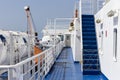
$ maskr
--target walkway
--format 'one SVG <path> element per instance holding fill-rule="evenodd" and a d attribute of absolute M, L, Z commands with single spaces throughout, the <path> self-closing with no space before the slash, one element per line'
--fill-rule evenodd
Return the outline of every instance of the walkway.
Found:
<path fill-rule="evenodd" d="M 74 63 L 73 60 L 72 52 L 71 48 L 64 48 L 58 58 L 50 71 L 45 78 L 45 80 L 109 80 L 107 79 L 102 75 L 83 75 L 80 69 L 81 69 L 80 64 L 78 63 Z"/>
<path fill-rule="evenodd" d="M 51 70 L 46 77 L 45 80 L 83 80 L 82 77 L 82 72 L 80 70 L 80 64 L 78 63 L 74 63 L 73 60 L 72 52 L 71 48 L 64 48 L 60 55 L 59 56 Z"/>

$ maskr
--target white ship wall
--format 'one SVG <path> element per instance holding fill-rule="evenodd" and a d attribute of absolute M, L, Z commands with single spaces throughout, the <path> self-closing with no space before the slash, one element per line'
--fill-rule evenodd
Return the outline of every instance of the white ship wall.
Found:
<path fill-rule="evenodd" d="M 120 35 L 119 37 L 120 33 L 120 15 L 119 17 L 120 13 L 120 0 L 112 0 L 106 4 L 95 16 L 96 21 L 98 19 L 102 21 L 100 23 L 96 23 L 96 31 L 98 44 L 99 54 L 100 60 L 101 70 L 104 75 L 110 80 L 120 80 L 120 48 L 119 50 L 120 46 Z M 116 60 L 114 56 L 113 57 L 114 53 L 112 52 L 114 52 L 113 48 L 114 50 L 113 44 L 114 38 L 113 33 L 115 27 L 117 30 L 117 49 Z M 115 11 L 115 14 L 113 16 L 109 17 L 108 16 L 108 12 L 112 11 L 111 10 Z M 113 17 L 115 17 L 118 16 L 118 24 L 116 25 L 113 24 L 117 22 L 112 20 L 115 18 Z M 103 29 L 101 29 L 101 24 L 103 24 Z M 103 41 L 102 39 L 102 30 L 103 32 Z M 102 43 L 103 42 L 103 45 Z"/>
<path fill-rule="evenodd" d="M 77 62 L 81 61 L 81 57 L 82 55 L 81 50 L 81 46 L 80 33 L 80 24 L 79 19 L 75 18 L 77 19 L 74 19 L 74 30 L 71 35 L 71 46 L 73 54 L 73 59 L 76 63 Z"/>

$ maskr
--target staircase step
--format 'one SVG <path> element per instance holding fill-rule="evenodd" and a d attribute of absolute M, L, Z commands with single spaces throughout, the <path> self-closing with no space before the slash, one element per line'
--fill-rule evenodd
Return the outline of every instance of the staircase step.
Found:
<path fill-rule="evenodd" d="M 96 42 L 83 42 L 83 45 L 96 45 Z"/>
<path fill-rule="evenodd" d="M 83 31 L 88 31 L 95 30 L 95 28 L 85 27 L 87 28 L 82 28 Z"/>
<path fill-rule="evenodd" d="M 93 23 L 94 25 L 94 21 L 93 20 L 89 20 L 85 19 L 87 20 L 82 21 L 82 23 Z"/>
<path fill-rule="evenodd" d="M 85 36 L 84 35 L 83 40 L 96 40 L 96 37 L 92 36 Z"/>
<path fill-rule="evenodd" d="M 85 37 L 83 37 L 83 41 L 86 40 L 96 41 L 96 38 L 92 37 L 91 38 L 87 36 Z M 86 42 L 86 44 L 84 45 L 86 45 L 90 42 Z M 93 45 L 92 43 L 91 45 Z M 95 44 L 96 46 L 96 43 Z"/>
<path fill-rule="evenodd" d="M 98 64 L 99 62 L 99 60 L 97 59 L 84 59 L 83 62 L 83 64 Z"/>
<path fill-rule="evenodd" d="M 83 59 L 98 59 L 99 58 L 97 54 L 83 54 Z"/>
<path fill-rule="evenodd" d="M 83 73 L 83 75 L 97 75 L 101 74 L 100 70 L 84 70 Z"/>
<path fill-rule="evenodd" d="M 83 70 L 87 70 L 96 69 L 100 69 L 100 68 L 99 64 L 84 64 L 83 66 Z"/>
<path fill-rule="evenodd" d="M 97 41 L 94 40 L 90 41 L 92 40 L 85 40 L 82 42 L 88 42 L 93 43 Z"/>
<path fill-rule="evenodd" d="M 95 32 L 95 30 L 93 29 L 86 28 L 88 29 L 84 28 L 86 29 L 82 29 L 82 32 Z"/>
<path fill-rule="evenodd" d="M 89 32 L 86 33 L 86 32 L 81 33 L 84 35 L 82 36 L 96 36 L 96 34 L 92 32 L 91 33 Z"/>
<path fill-rule="evenodd" d="M 97 50 L 85 50 L 84 48 L 83 53 L 84 54 L 98 54 Z"/>
<path fill-rule="evenodd" d="M 94 22 L 92 21 L 82 21 L 83 26 L 86 25 L 94 25 Z"/>
<path fill-rule="evenodd" d="M 82 21 L 94 21 L 94 18 L 84 18 L 83 16 Z"/>
<path fill-rule="evenodd" d="M 94 23 L 94 19 L 90 18 L 83 18 L 85 19 L 81 19 L 83 20 L 82 23 L 86 23 L 84 22 L 89 23 Z"/>
<path fill-rule="evenodd" d="M 94 15 L 82 15 L 82 18 L 93 18 L 94 20 Z"/>
<path fill-rule="evenodd" d="M 97 47 L 96 36 L 95 28 L 94 19 L 94 15 L 82 15 L 82 32 L 83 46 L 83 74 L 86 74 L 91 75 L 95 74 L 95 75 L 100 73 L 100 68 L 99 59 Z"/>
<path fill-rule="evenodd" d="M 81 32 L 84 34 L 95 34 L 95 32 Z M 89 37 L 90 37 L 90 36 L 89 35 Z M 95 37 L 95 36 L 94 35 L 94 37 Z"/>
<path fill-rule="evenodd" d="M 83 24 L 82 26 L 83 30 L 85 28 L 93 28 L 93 30 L 95 25 L 93 24 Z"/>
<path fill-rule="evenodd" d="M 83 45 L 83 49 L 97 49 L 97 46 L 95 45 Z"/>
<path fill-rule="evenodd" d="M 94 40 L 83 40 L 83 44 L 91 44 L 95 45 L 96 43 L 96 41 Z"/>
<path fill-rule="evenodd" d="M 95 38 L 96 41 L 96 36 L 83 36 L 83 38 Z"/>

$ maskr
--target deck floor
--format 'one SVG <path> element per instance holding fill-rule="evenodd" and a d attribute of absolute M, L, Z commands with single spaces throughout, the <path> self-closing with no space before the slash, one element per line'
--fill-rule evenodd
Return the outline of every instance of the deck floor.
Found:
<path fill-rule="evenodd" d="M 59 56 L 51 70 L 46 77 L 45 80 L 82 80 L 82 74 L 80 70 L 80 64 L 79 63 L 75 63 L 73 62 L 73 58 L 71 48 L 64 48 L 60 55 Z"/>
<path fill-rule="evenodd" d="M 45 80 L 108 80 L 106 79 L 105 79 L 103 75 L 84 75 L 83 77 L 81 70 L 80 71 L 81 68 L 80 63 L 74 63 L 73 59 L 72 52 L 71 48 L 64 48 L 58 58 L 50 71 L 45 78 Z"/>
<path fill-rule="evenodd" d="M 109 80 L 102 74 L 100 75 L 83 75 L 83 80 Z"/>

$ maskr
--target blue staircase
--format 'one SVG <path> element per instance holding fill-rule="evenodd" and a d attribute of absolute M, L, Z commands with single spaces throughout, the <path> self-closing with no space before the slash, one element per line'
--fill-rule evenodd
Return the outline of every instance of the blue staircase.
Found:
<path fill-rule="evenodd" d="M 92 15 L 82 15 L 82 29 L 83 43 L 83 74 L 86 75 L 96 75 L 100 74 L 100 68 L 99 59 L 97 46 L 96 35 L 95 31 L 94 16 Z"/>

